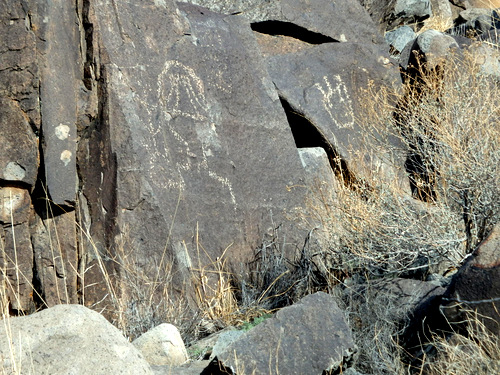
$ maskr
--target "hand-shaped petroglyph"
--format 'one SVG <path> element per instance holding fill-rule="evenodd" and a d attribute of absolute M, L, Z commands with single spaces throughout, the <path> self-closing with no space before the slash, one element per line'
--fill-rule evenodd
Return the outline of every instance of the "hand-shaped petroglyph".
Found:
<path fill-rule="evenodd" d="M 318 89 L 323 96 L 322 100 L 324 107 L 330 116 L 332 120 L 338 128 L 354 128 L 354 117 L 353 104 L 347 88 L 339 74 L 332 77 L 334 81 L 332 84 L 329 80 L 327 75 L 323 77 L 323 83 L 317 83 L 313 86 Z M 340 103 L 343 107 L 341 111 L 335 110 L 335 103 Z"/>

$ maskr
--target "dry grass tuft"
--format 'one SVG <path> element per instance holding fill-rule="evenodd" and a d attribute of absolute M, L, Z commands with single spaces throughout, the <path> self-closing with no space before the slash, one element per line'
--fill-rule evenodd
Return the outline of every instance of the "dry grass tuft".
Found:
<path fill-rule="evenodd" d="M 464 375 L 468 374 L 483 375 L 500 374 L 500 338 L 489 331 L 475 313 L 471 312 L 466 323 L 465 331 L 463 334 L 455 333 L 446 338 L 436 335 L 432 338 L 432 345 L 435 349 L 436 353 L 430 357 L 425 358 L 420 373 L 424 375 Z"/>
<path fill-rule="evenodd" d="M 346 270 L 350 273 L 361 271 L 380 275 L 406 273 L 416 266 L 416 260 L 424 258 L 434 273 L 447 266 L 455 266 L 482 241 L 500 217 L 500 85 L 495 79 L 482 73 L 473 56 L 464 55 L 461 61 L 453 60 L 432 71 L 421 70 L 420 80 L 410 79 L 402 94 L 383 89 L 377 92 L 368 92 L 364 95 L 373 99 L 365 102 L 365 112 L 369 114 L 358 122 L 365 136 L 366 150 L 360 150 L 359 165 L 365 165 L 361 183 L 356 186 L 338 186 L 336 207 L 330 209 L 321 221 L 327 224 L 331 234 L 329 249 L 324 262 L 333 270 Z M 404 189 L 404 179 L 410 182 L 412 193 Z M 385 171 L 391 168 L 396 172 L 392 175 Z"/>
<path fill-rule="evenodd" d="M 418 35 L 428 30 L 436 30 L 442 32 L 444 32 L 448 30 L 453 27 L 453 19 L 449 17 L 445 17 L 440 15 L 436 16 L 433 16 L 425 20 L 424 19 L 424 24 L 422 28 L 418 31 Z"/>
<path fill-rule="evenodd" d="M 235 296 L 235 289 L 232 274 L 226 271 L 226 253 L 230 247 L 229 245 L 220 256 L 215 260 L 211 259 L 209 253 L 198 243 L 198 251 L 201 246 L 205 254 L 210 260 L 210 264 L 203 266 L 199 265 L 197 269 L 192 269 L 192 285 L 194 286 L 197 306 L 201 313 L 203 319 L 212 324 L 216 325 L 219 329 L 227 326 L 234 325 L 241 319 L 239 309 L 238 303 Z"/>
<path fill-rule="evenodd" d="M 326 210 L 327 203 L 317 206 L 321 221 L 329 232 L 328 250 L 324 252 L 322 260 L 330 274 L 337 275 L 337 281 L 355 283 L 358 277 L 365 282 L 402 275 L 406 277 L 425 279 L 429 273 L 442 273 L 449 267 L 459 267 L 464 256 L 474 250 L 500 218 L 500 83 L 497 77 L 486 74 L 476 56 L 465 52 L 440 63 L 435 69 L 426 69 L 423 64 L 416 67 L 417 77 L 408 77 L 403 91 L 398 93 L 385 88 L 375 91 L 371 88 L 362 94 L 367 100 L 359 122 L 366 148 L 359 150 L 360 173 L 354 186 L 338 185 L 333 206 Z M 397 303 L 391 303 L 367 290 L 364 296 L 365 304 L 355 305 L 353 301 L 343 301 L 360 349 L 359 367 L 363 372 L 373 374 L 406 374 L 410 369 L 403 363 L 405 356 L 404 349 L 399 346 L 398 339 L 405 313 Z M 476 350 L 471 355 L 475 355 L 478 365 L 490 369 L 488 359 Z M 432 374 L 455 374 L 444 367 L 437 368 Z M 450 359 L 443 359 L 444 365 L 451 367 Z M 405 188 L 405 181 L 410 183 L 411 189 Z"/>

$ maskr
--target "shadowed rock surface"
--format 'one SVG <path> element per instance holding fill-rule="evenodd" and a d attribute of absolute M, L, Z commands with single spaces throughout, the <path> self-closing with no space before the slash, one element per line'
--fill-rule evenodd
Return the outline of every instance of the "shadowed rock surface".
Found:
<path fill-rule="evenodd" d="M 489 235 L 479 246 L 473 254 L 458 271 L 454 276 L 451 284 L 443 297 L 443 302 L 442 311 L 451 323 L 459 324 L 467 318 L 467 313 L 473 313 L 476 311 L 478 317 L 491 332 L 499 335 L 500 329 L 500 226 L 498 223 Z"/>
<path fill-rule="evenodd" d="M 384 43 L 381 35 L 375 31 L 368 15 L 357 1 L 341 1 L 319 0 L 310 1 L 292 0 L 269 1 L 265 0 L 221 0 L 181 0 L 181 1 L 200 5 L 215 11 L 228 14 L 237 14 L 255 24 L 262 22 L 279 21 L 274 25 L 279 26 L 288 23 L 331 38 L 337 41 Z M 281 31 L 277 27 L 273 35 L 279 35 Z"/>

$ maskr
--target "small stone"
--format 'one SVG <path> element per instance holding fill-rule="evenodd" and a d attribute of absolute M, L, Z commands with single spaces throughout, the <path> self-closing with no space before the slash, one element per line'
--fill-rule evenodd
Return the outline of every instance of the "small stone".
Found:
<path fill-rule="evenodd" d="M 133 341 L 133 343 L 142 353 L 148 362 L 152 365 L 170 365 L 177 366 L 182 364 L 188 360 L 188 355 L 183 341 L 177 328 L 171 324 L 163 323 L 140 336 L 140 337 Z"/>

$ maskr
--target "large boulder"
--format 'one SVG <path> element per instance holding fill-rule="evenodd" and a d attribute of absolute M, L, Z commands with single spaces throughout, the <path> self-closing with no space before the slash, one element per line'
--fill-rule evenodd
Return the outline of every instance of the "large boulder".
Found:
<path fill-rule="evenodd" d="M 56 375 L 71 374 L 126 374 L 135 375 L 152 373 L 148 364 L 140 353 L 120 332 L 99 314 L 80 305 L 59 305 L 29 316 L 10 318 L 6 318 L 0 325 L 0 367 L 8 373 L 44 373 Z"/>
<path fill-rule="evenodd" d="M 442 311 L 451 323 L 459 324 L 469 318 L 474 318 L 474 313 L 477 313 L 477 317 L 492 333 L 499 335 L 500 329 L 500 224 L 497 224 L 489 235 L 478 247 L 462 266 L 454 276 L 452 281 L 443 298 Z"/>
<path fill-rule="evenodd" d="M 136 267 L 154 272 L 168 261 L 176 264 L 179 286 L 190 279 L 189 271 L 198 266 L 208 266 L 225 252 L 229 267 L 249 260 L 262 239 L 280 225 L 287 229 L 288 252 L 294 251 L 305 235 L 292 224 L 293 215 L 304 203 L 303 169 L 284 113 L 263 61 L 258 55 L 258 47 L 248 21 L 241 17 L 217 14 L 193 5 L 163 1 L 115 6 L 113 1 L 94 2 L 93 18 L 95 37 L 100 52 L 101 106 L 99 127 L 89 128 L 87 139 L 81 142 L 81 163 L 84 193 L 89 203 L 93 234 L 104 250 L 116 248 L 119 240 L 124 249 L 132 249 Z"/>
<path fill-rule="evenodd" d="M 212 368 L 215 372 L 220 366 L 230 369 L 236 374 L 245 374 L 249 373 L 266 374 L 271 368 L 273 373 L 288 374 L 322 374 L 347 368 L 357 350 L 342 312 L 337 305 L 332 297 L 322 292 L 305 297 L 294 305 L 282 309 L 272 318 L 266 320 L 252 329 L 228 346 L 225 351 L 219 353 L 213 363 L 202 373 L 209 373 Z"/>
<path fill-rule="evenodd" d="M 259 38 L 260 46 L 265 52 L 268 69 L 286 111 L 298 147 L 324 147 L 337 174 L 343 176 L 346 180 L 353 181 L 379 168 L 382 162 L 381 154 L 367 149 L 368 125 L 362 129 L 360 125 L 361 121 L 369 123 L 372 116 L 363 102 L 370 93 L 369 86 L 399 88 L 400 82 L 399 72 L 395 63 L 390 60 L 386 52 L 372 43 L 326 43 L 319 45 L 304 45 L 300 48 L 292 49 L 283 47 L 287 41 L 267 38 Z M 404 176 L 399 176 L 396 170 L 385 165 L 386 172 L 380 176 L 391 181 L 398 181 L 404 186 L 408 184 Z M 400 166 L 404 165 L 401 159 Z"/>

